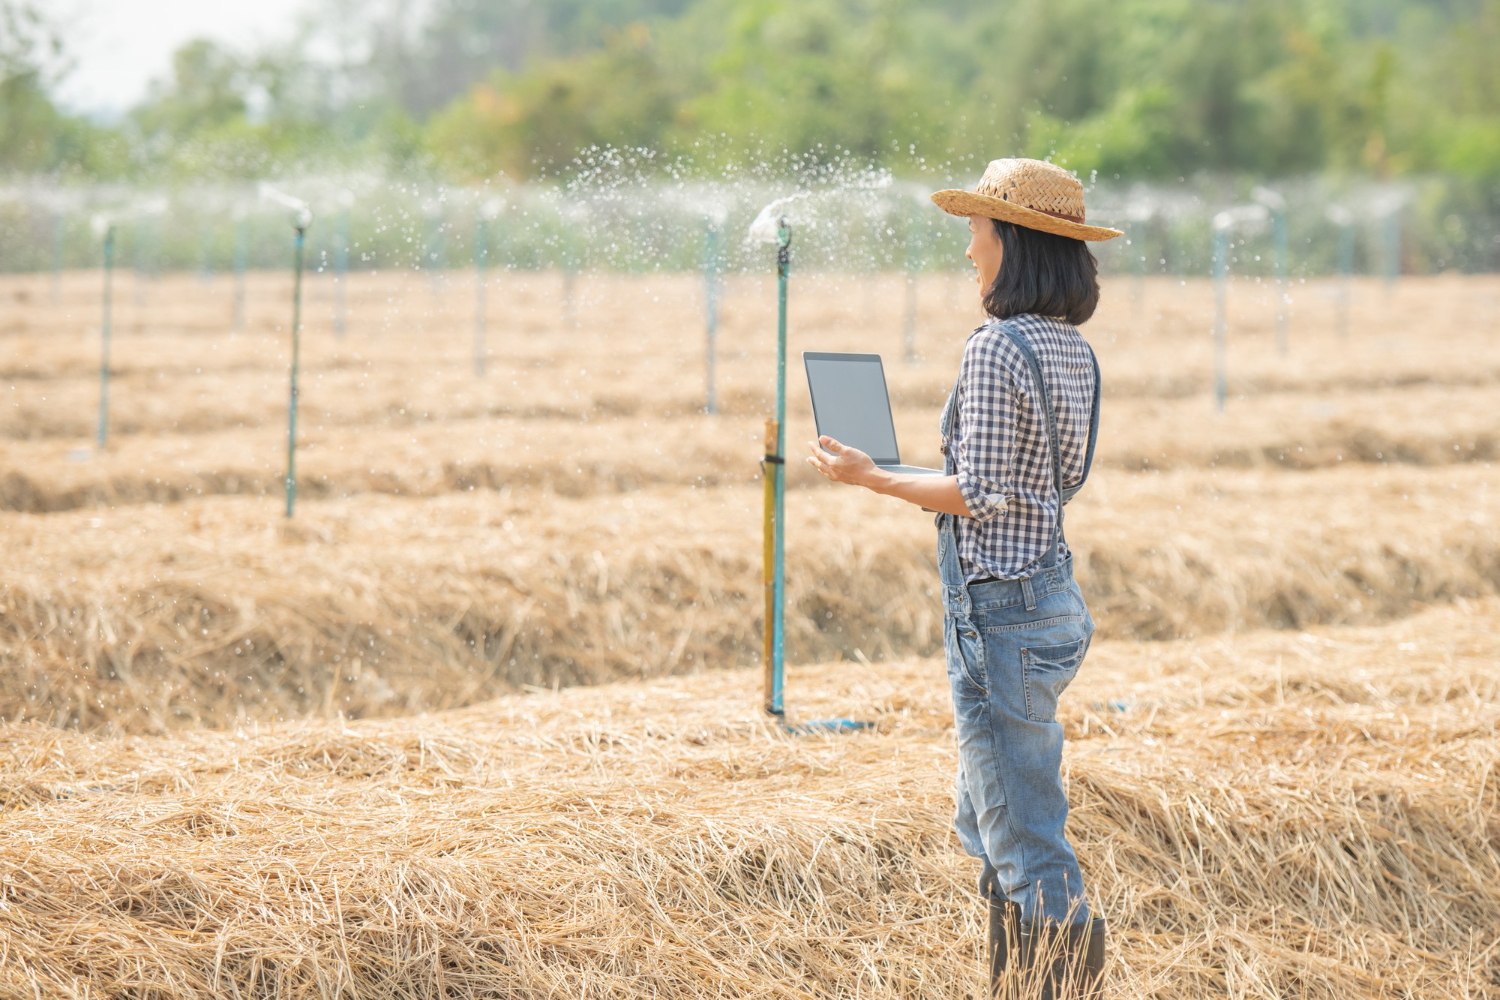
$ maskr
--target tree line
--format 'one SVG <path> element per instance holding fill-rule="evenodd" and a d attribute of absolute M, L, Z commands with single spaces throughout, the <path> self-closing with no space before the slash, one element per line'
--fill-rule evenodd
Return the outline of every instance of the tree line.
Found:
<path fill-rule="evenodd" d="M 463 181 L 502 174 L 520 181 L 565 170 L 581 148 L 607 146 L 648 149 L 690 173 L 735 171 L 818 150 L 891 167 L 972 173 L 995 154 L 1048 157 L 1088 176 L 1165 181 L 1209 172 L 1274 177 L 1330 172 L 1382 178 L 1443 172 L 1483 182 L 1500 174 L 1500 0 L 647 0 L 436 0 L 418 10 L 405 0 L 314 0 L 296 28 L 278 45 L 253 52 L 197 39 L 176 51 L 170 74 L 120 120 L 100 123 L 66 112 L 51 97 L 68 70 L 68 36 L 35 0 L 0 0 L 0 170 L 133 180 L 167 177 L 249 177 L 329 165 L 416 169 Z"/>

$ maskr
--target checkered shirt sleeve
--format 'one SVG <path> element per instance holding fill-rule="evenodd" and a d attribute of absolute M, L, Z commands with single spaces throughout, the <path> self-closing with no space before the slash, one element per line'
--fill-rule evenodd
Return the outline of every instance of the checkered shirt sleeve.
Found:
<path fill-rule="evenodd" d="M 951 448 L 959 489 L 973 517 L 957 519 L 955 527 L 960 558 L 967 579 L 1017 579 L 1034 574 L 1051 540 L 1058 515 L 1058 497 L 1052 479 L 1051 453 L 1045 427 L 1045 417 L 1025 357 L 994 320 L 976 329 L 966 343 L 957 386 L 957 412 Z M 1092 406 L 1094 375 L 1090 352 L 1077 328 L 1061 320 L 1023 314 L 1008 321 L 1023 331 L 1044 372 L 1058 420 L 1064 483 L 1077 483 L 1082 473 Z M 1065 539 L 1059 542 L 1059 558 L 1069 554 Z"/>

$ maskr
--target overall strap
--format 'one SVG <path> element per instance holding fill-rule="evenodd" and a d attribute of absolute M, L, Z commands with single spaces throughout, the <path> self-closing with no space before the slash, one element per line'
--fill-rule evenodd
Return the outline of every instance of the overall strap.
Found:
<path fill-rule="evenodd" d="M 1082 472 L 1078 482 L 1068 487 L 1061 487 L 1060 456 L 1054 446 L 1055 482 L 1064 501 L 1071 500 L 1082 488 L 1089 476 L 1095 452 L 1099 424 L 1102 380 L 1097 359 L 1092 347 L 1085 340 L 1084 345 L 1088 351 L 1094 376 L 1090 422 Z M 1023 353 L 1040 392 L 1046 410 L 1048 431 L 1053 442 L 1059 441 L 1054 409 L 1037 359 L 1024 335 L 1006 326 L 1005 330 Z"/>
<path fill-rule="evenodd" d="M 957 420 L 958 396 L 961 380 L 961 371 L 949 395 L 940 420 L 941 434 L 944 444 L 944 474 L 951 476 L 957 473 L 956 461 L 953 456 L 952 439 Z M 956 519 L 954 515 L 938 513 L 935 517 L 935 523 L 941 527 L 945 525 L 951 527 Z"/>
<path fill-rule="evenodd" d="M 1089 353 L 1094 376 L 1094 383 L 1089 430 L 1082 474 L 1078 482 L 1062 491 L 1064 500 L 1071 500 L 1081 489 L 1089 476 L 1094 455 L 1099 424 L 1102 380 L 1097 359 L 1092 347 L 1085 340 L 1084 344 Z"/>
<path fill-rule="evenodd" d="M 1051 548 L 1042 564 L 1049 566 L 1055 563 L 1059 544 L 1063 531 L 1064 504 L 1081 489 L 1090 471 L 1097 437 L 1101 383 L 1097 359 L 1091 346 L 1086 342 L 1095 376 L 1092 409 L 1083 472 L 1079 482 L 1072 487 L 1064 488 L 1061 467 L 1060 435 L 1055 410 L 1038 358 L 1023 332 L 1009 324 L 1003 324 L 1001 328 L 1022 353 L 1031 372 L 1043 408 L 1052 461 L 1054 485 L 1059 497 L 1058 508 Z"/>

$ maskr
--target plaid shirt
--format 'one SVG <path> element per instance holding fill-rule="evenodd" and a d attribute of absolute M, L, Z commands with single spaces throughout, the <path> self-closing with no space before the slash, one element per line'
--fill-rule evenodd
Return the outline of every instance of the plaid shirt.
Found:
<path fill-rule="evenodd" d="M 1000 321 L 991 319 L 972 333 L 966 343 L 956 389 L 957 417 L 951 442 L 945 442 L 944 452 L 951 450 L 961 492 L 973 518 L 956 517 L 955 531 L 960 560 L 967 582 L 985 578 L 1018 579 L 1034 574 L 1051 538 L 1057 516 L 1058 497 L 1053 480 L 1045 417 L 1027 362 L 1017 346 L 999 329 Z M 1094 390 L 1094 376 L 1089 350 L 1076 327 L 1062 320 L 1024 314 L 1008 320 L 1025 334 L 1044 372 L 1058 422 L 1064 484 L 1073 485 L 1082 476 Z M 1064 539 L 1058 551 L 1059 560 L 1069 553 Z"/>

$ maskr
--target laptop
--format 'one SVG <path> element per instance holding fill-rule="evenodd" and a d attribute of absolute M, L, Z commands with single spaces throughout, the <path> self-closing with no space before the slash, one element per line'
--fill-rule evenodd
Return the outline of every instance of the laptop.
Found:
<path fill-rule="evenodd" d="M 943 470 L 901 464 L 889 398 L 880 355 L 874 354 L 802 352 L 818 436 L 826 435 L 867 453 L 878 467 L 894 473 L 912 475 L 943 475 Z"/>

